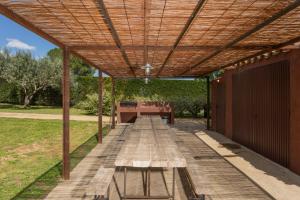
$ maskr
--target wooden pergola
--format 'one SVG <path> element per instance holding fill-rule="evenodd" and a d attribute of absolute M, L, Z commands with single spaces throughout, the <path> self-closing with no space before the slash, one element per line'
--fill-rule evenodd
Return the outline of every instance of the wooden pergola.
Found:
<path fill-rule="evenodd" d="M 247 1 L 231 0 L 186 0 L 182 1 L 174 0 L 36 0 L 30 1 L 18 0 L 0 0 L 0 13 L 20 24 L 63 49 L 64 54 L 63 93 L 63 150 L 64 178 L 69 179 L 69 91 L 70 80 L 69 69 L 69 57 L 71 53 L 81 58 L 89 64 L 113 77 L 113 81 L 119 78 L 145 78 L 145 72 L 141 67 L 148 63 L 154 67 L 149 77 L 196 77 L 203 76 L 220 69 L 230 67 L 236 67 L 254 59 L 258 56 L 285 47 L 298 48 L 300 39 L 300 0 L 251 0 Z M 102 142 L 102 76 L 99 75 L 99 142 Z M 116 120 L 113 119 L 112 128 Z"/>

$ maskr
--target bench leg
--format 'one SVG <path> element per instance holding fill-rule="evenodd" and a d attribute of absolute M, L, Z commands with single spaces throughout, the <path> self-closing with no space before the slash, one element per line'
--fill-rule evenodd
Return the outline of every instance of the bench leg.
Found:
<path fill-rule="evenodd" d="M 100 195 L 95 195 L 94 198 L 94 200 L 98 200 L 105 199 L 104 196 Z"/>

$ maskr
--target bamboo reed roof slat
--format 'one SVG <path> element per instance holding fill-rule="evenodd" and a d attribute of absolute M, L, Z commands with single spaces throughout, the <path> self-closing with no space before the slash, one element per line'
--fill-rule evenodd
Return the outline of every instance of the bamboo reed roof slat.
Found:
<path fill-rule="evenodd" d="M 30 1 L 16 0 L 0 0 L 0 13 L 8 17 L 61 47 L 69 47 L 72 52 L 80 56 L 89 63 L 115 77 L 144 77 L 144 71 L 140 68 L 148 62 L 154 67 L 150 76 L 175 77 L 173 76 L 199 76 L 216 70 L 223 66 L 227 66 L 249 56 L 277 47 L 281 47 L 289 41 L 296 42 L 295 37 L 300 41 L 300 0 L 251 0 L 247 1 L 235 0 L 120 0 L 34 0 Z"/>

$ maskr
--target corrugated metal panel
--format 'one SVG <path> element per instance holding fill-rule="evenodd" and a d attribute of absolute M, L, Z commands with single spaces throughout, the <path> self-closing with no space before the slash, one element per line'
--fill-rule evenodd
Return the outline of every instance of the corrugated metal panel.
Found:
<path fill-rule="evenodd" d="M 233 79 L 233 140 L 238 142 L 282 165 L 288 167 L 289 137 L 289 100 L 290 96 L 289 91 L 289 61 L 282 61 L 261 67 L 250 69 L 234 74 Z"/>
<path fill-rule="evenodd" d="M 219 81 L 216 88 L 216 119 L 217 117 L 216 124 L 216 131 L 223 134 L 225 133 L 225 84 L 223 81 Z"/>

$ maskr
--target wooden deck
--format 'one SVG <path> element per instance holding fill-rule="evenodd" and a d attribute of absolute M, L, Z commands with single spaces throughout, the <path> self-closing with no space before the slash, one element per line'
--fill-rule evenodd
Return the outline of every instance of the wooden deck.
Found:
<path fill-rule="evenodd" d="M 196 194 L 205 194 L 209 199 L 220 200 L 234 199 L 238 200 L 247 199 L 274 199 L 263 191 L 247 177 L 229 163 L 222 157 L 209 147 L 200 139 L 193 134 L 196 130 L 200 130 L 204 128 L 199 124 L 190 122 L 177 123 L 173 129 L 176 133 L 176 140 L 179 146 L 179 150 L 183 153 L 187 160 L 189 175 L 190 173 L 191 178 L 195 185 Z"/>
<path fill-rule="evenodd" d="M 208 199 L 244 200 L 253 199 L 273 199 L 262 190 L 247 177 L 226 161 L 197 137 L 193 133 L 203 128 L 200 123 L 181 123 L 175 123 L 174 129 L 174 137 L 182 153 L 186 158 L 197 193 L 205 193 Z M 68 181 L 63 181 L 45 198 L 50 200 L 55 199 L 88 199 L 92 198 L 85 195 L 87 185 L 95 175 L 99 167 L 104 165 L 108 167 L 114 163 L 117 154 L 120 150 L 122 145 L 122 140 L 116 139 L 125 132 L 130 130 L 130 126 L 124 125 L 118 125 L 115 129 L 111 131 L 109 135 L 105 137 L 102 145 L 97 145 L 76 167 L 71 174 L 71 179 Z M 128 183 L 127 188 L 128 194 L 138 195 L 143 193 L 142 182 L 142 176 L 140 172 L 131 170 L 128 174 Z M 162 177 L 160 172 L 153 171 L 151 177 L 151 194 L 165 195 L 166 191 L 163 185 Z M 176 188 L 175 195 L 176 199 L 187 199 L 186 193 L 183 186 L 185 184 L 181 176 L 177 172 L 176 177 Z M 115 176 L 122 192 L 123 190 L 122 186 L 123 176 L 119 168 L 115 174 Z M 165 171 L 167 186 L 171 187 L 172 171 Z M 112 184 L 110 199 L 119 200 L 114 184 Z"/>

